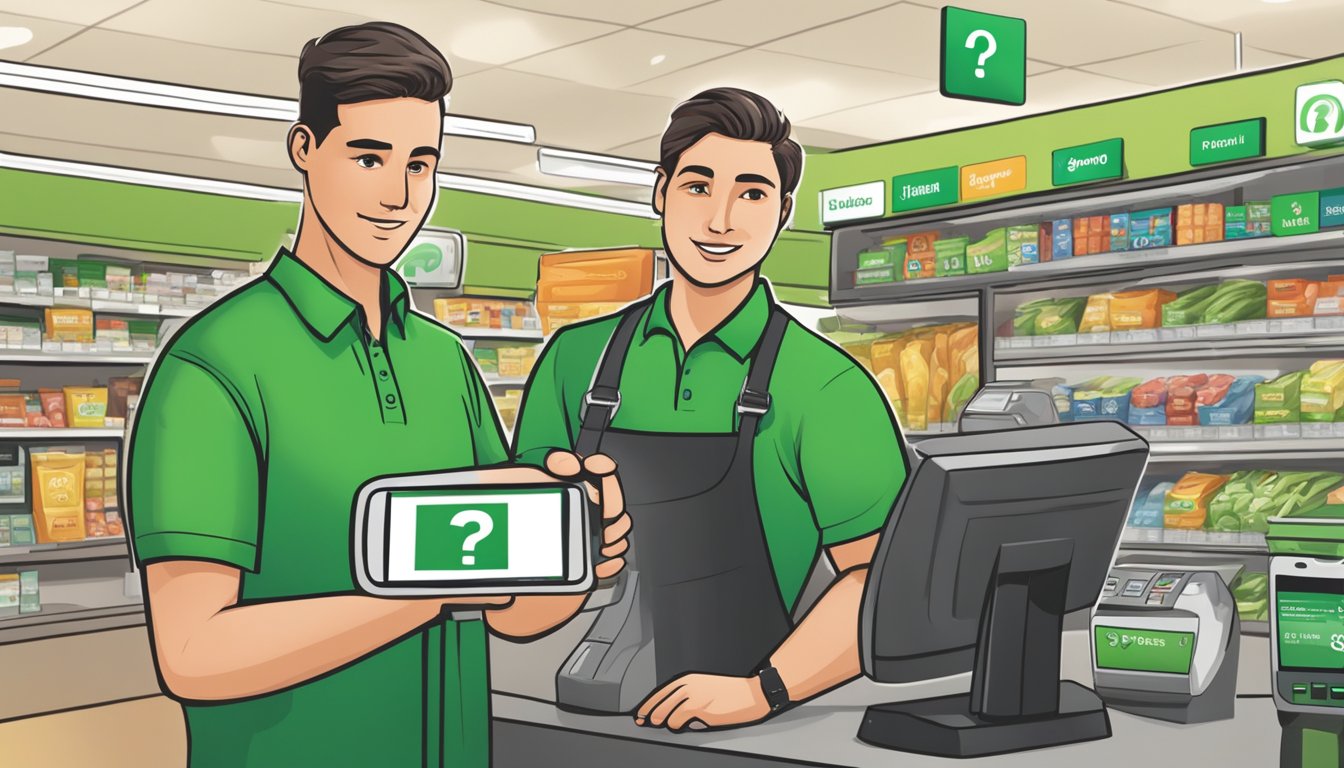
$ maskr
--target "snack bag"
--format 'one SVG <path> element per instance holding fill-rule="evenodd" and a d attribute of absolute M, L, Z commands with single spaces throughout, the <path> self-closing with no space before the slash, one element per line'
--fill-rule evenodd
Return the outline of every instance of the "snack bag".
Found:
<path fill-rule="evenodd" d="M 927 430 L 928 426 L 927 418 L 930 383 L 929 356 L 932 346 L 929 341 L 914 341 L 906 346 L 900 353 L 900 373 L 904 380 L 905 404 L 908 428 L 917 431 Z"/>
<path fill-rule="evenodd" d="M 1165 527 L 1169 529 L 1199 529 L 1204 528 L 1209 509 L 1209 503 L 1219 490 L 1229 479 L 1227 475 L 1208 474 L 1196 472 L 1189 472 L 1181 478 L 1166 496 L 1163 510 Z"/>
<path fill-rule="evenodd" d="M 36 452 L 30 454 L 33 477 L 33 509 L 38 543 L 80 541 L 86 538 L 84 523 L 84 483 L 85 457 L 79 454 Z"/>
<path fill-rule="evenodd" d="M 1110 324 L 1112 330 L 1154 329 L 1160 326 L 1162 306 L 1178 298 L 1175 293 L 1161 289 L 1149 289 L 1114 293 L 1110 301 Z"/>
<path fill-rule="evenodd" d="M 1107 332 L 1111 331 L 1110 318 L 1110 302 L 1114 295 L 1110 293 L 1094 294 L 1088 298 L 1078 330 L 1079 334 Z"/>

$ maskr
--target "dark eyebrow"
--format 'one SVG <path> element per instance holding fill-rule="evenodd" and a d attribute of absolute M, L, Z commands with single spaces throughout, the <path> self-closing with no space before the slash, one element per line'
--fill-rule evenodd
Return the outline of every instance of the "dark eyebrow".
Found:
<path fill-rule="evenodd" d="M 438 150 L 434 148 L 425 146 L 415 148 L 411 153 L 410 157 L 414 157 L 428 155 L 433 156 L 436 160 L 440 158 L 440 154 Z"/>
<path fill-rule="evenodd" d="M 765 177 L 757 174 L 741 174 L 736 177 L 736 182 L 741 183 L 759 183 L 775 189 L 775 184 Z"/>
<path fill-rule="evenodd" d="M 694 165 L 690 165 L 683 168 L 678 174 L 678 176 L 692 173 L 704 176 L 708 178 L 714 178 L 714 174 L 713 170 L 704 166 Z"/>
<path fill-rule="evenodd" d="M 347 146 L 351 148 L 361 149 L 389 151 L 393 149 L 391 144 L 373 139 L 358 139 L 347 142 Z"/>

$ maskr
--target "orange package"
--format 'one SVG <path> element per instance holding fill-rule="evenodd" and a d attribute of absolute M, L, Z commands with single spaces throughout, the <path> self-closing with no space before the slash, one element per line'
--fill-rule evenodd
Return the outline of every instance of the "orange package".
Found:
<path fill-rule="evenodd" d="M 1113 294 L 1110 303 L 1110 323 L 1112 331 L 1146 329 L 1155 329 L 1161 325 L 1161 307 L 1177 298 L 1175 293 L 1160 288 L 1122 292 Z"/>
<path fill-rule="evenodd" d="M 537 301 L 545 302 L 570 303 L 597 302 L 617 303 L 633 301 L 653 292 L 654 252 L 649 249 L 609 249 L 593 251 L 574 251 L 545 254 L 540 257 Z"/>
<path fill-rule="evenodd" d="M 903 259 L 903 275 L 906 280 L 912 280 L 935 276 L 936 270 L 936 253 L 934 249 L 934 244 L 939 236 L 938 232 L 932 231 L 907 235 L 906 240 L 906 253 Z"/>
<path fill-rule="evenodd" d="M 1110 221 L 1109 216 L 1094 216 L 1088 218 L 1088 254 L 1097 254 L 1110 252 Z"/>
<path fill-rule="evenodd" d="M 1185 204 L 1177 207 L 1175 223 L 1176 229 L 1176 244 L 1183 245 L 1222 241 L 1224 237 L 1223 227 L 1224 223 L 1224 206 L 1215 202 L 1205 204 Z"/>
<path fill-rule="evenodd" d="M 1164 503 L 1164 526 L 1169 529 L 1200 529 L 1204 527 L 1210 501 L 1217 492 L 1228 480 L 1229 476 L 1194 472 L 1187 472 L 1166 495 Z"/>
<path fill-rule="evenodd" d="M 1315 282 L 1302 279 L 1279 279 L 1267 281 L 1267 317 L 1274 318 L 1311 316 L 1314 312 L 1320 291 L 1320 284 Z"/>

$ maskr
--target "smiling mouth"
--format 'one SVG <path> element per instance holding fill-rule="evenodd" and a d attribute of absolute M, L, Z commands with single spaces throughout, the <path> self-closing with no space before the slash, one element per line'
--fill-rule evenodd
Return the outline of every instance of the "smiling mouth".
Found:
<path fill-rule="evenodd" d="M 397 229 L 407 223 L 407 221 L 386 219 L 380 219 L 363 215 L 364 214 L 356 214 L 360 218 L 370 222 L 376 227 L 382 230 L 389 231 Z"/>
<path fill-rule="evenodd" d="M 692 240 L 691 242 L 697 247 L 708 260 L 715 261 L 722 261 L 729 255 L 740 249 L 742 245 L 714 244 L 704 243 Z"/>

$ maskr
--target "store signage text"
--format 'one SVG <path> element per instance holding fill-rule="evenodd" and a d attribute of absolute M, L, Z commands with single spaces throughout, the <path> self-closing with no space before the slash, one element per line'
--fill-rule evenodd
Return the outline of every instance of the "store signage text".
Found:
<path fill-rule="evenodd" d="M 893 177 L 891 211 L 900 212 L 942 205 L 955 204 L 958 200 L 958 167 L 952 166 Z"/>
<path fill-rule="evenodd" d="M 967 201 L 1021 191 L 1026 188 L 1026 156 L 1018 156 L 961 167 L 961 201 Z"/>
<path fill-rule="evenodd" d="M 1274 196 L 1271 199 L 1272 233 L 1276 236 L 1312 233 L 1319 230 L 1320 197 L 1318 192 Z"/>
<path fill-rule="evenodd" d="M 1320 196 L 1320 215 L 1319 226 L 1323 228 L 1344 226 L 1344 188 L 1321 191 Z"/>
<path fill-rule="evenodd" d="M 1190 130 L 1190 165 L 1197 166 L 1265 156 L 1265 118 L 1256 118 L 1249 120 L 1201 127 Z"/>
<path fill-rule="evenodd" d="M 1123 162 L 1123 139 L 1116 138 L 1099 142 L 1056 150 L 1052 153 L 1052 182 L 1054 186 L 1060 186 L 1093 181 L 1122 178 L 1124 173 Z"/>
<path fill-rule="evenodd" d="M 1344 142 L 1344 82 L 1334 80 L 1302 85 L 1296 89 L 1295 129 L 1296 143 L 1305 146 L 1318 146 Z"/>
<path fill-rule="evenodd" d="M 847 187 L 825 190 L 821 194 L 821 217 L 823 224 L 862 219 L 882 217 L 884 210 L 885 185 L 883 181 L 875 181 Z"/>

